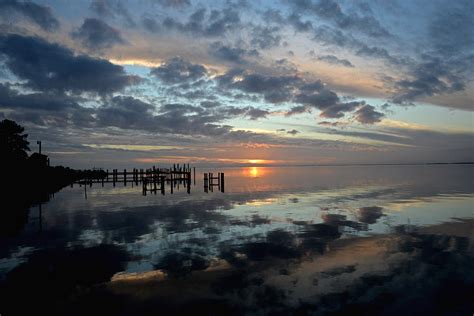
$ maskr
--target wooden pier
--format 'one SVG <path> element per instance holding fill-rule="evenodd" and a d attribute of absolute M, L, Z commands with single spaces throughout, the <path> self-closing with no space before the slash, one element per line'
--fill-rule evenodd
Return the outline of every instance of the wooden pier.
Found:
<path fill-rule="evenodd" d="M 222 192 L 223 193 L 225 192 L 224 181 L 224 173 L 219 172 L 216 177 L 215 175 L 214 177 L 214 173 L 204 173 L 204 190 L 207 194 L 210 190 L 212 192 L 214 191 L 214 187 L 217 186 L 218 190 Z"/>
<path fill-rule="evenodd" d="M 196 167 L 191 167 L 187 164 L 181 165 L 175 164 L 170 168 L 158 168 L 154 166 L 152 168 L 144 169 L 133 168 L 132 170 L 125 169 L 122 171 L 117 169 L 107 170 L 102 170 L 93 177 L 82 179 L 74 183 L 85 186 L 85 191 L 87 186 L 92 187 L 93 184 L 99 184 L 103 187 L 107 183 L 112 183 L 114 187 L 119 184 L 137 186 L 141 183 L 143 195 L 147 195 L 148 192 L 157 194 L 159 192 L 164 195 L 165 193 L 165 187 L 169 186 L 171 195 L 175 190 L 179 190 L 182 185 L 190 195 L 192 183 L 196 186 Z M 214 191 L 216 185 L 219 191 L 224 192 L 224 173 L 219 172 L 217 176 L 210 172 L 204 174 L 204 192 Z"/>

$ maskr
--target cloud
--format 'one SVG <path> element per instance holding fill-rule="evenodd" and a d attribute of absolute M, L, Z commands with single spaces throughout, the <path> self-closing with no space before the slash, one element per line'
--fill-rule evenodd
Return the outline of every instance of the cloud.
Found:
<path fill-rule="evenodd" d="M 97 111 L 98 125 L 104 127 L 112 126 L 128 130 L 140 130 L 166 134 L 197 135 L 221 135 L 230 131 L 230 127 L 226 126 L 221 126 L 213 123 L 220 121 L 222 117 L 212 115 L 211 112 L 207 112 L 203 108 L 185 104 L 171 103 L 156 107 L 157 114 L 153 105 L 129 96 L 117 96 L 105 102 Z"/>
<path fill-rule="evenodd" d="M 288 16 L 287 21 L 290 25 L 292 25 L 295 30 L 301 32 L 305 32 L 310 31 L 313 27 L 312 23 L 309 21 L 304 21 L 304 23 L 301 19 L 301 15 L 295 12 L 294 12 Z"/>
<path fill-rule="evenodd" d="M 130 13 L 120 0 L 93 0 L 90 5 L 90 9 L 94 12 L 101 17 L 108 18 L 108 17 L 115 18 L 120 18 L 124 20 L 128 26 L 132 26 L 132 27 L 136 25 Z"/>
<path fill-rule="evenodd" d="M 287 134 L 294 135 L 299 134 L 297 133 L 301 133 L 295 129 L 291 129 L 293 130 L 287 131 Z"/>
<path fill-rule="evenodd" d="M 101 126 L 114 126 L 126 129 L 135 129 L 154 130 L 154 124 L 152 114 L 153 106 L 138 99 L 128 96 L 116 96 L 105 102 L 105 104 L 97 109 L 97 114 L 98 124 Z"/>
<path fill-rule="evenodd" d="M 346 35 L 340 30 L 330 27 L 326 25 L 321 25 L 323 26 L 318 26 L 313 28 L 312 33 L 313 37 L 312 39 L 325 45 L 334 45 L 340 47 L 347 47 L 349 48 L 361 46 L 361 42 L 355 39 L 350 35 Z"/>
<path fill-rule="evenodd" d="M 355 102 L 338 103 L 330 106 L 322 110 L 321 114 L 320 112 L 320 117 L 329 118 L 343 118 L 346 112 L 351 112 L 362 104 L 364 104 L 362 102 L 354 101 Z"/>
<path fill-rule="evenodd" d="M 245 114 L 247 116 L 252 120 L 256 120 L 260 118 L 265 118 L 269 113 L 269 111 L 251 107 L 251 108 L 248 109 Z"/>
<path fill-rule="evenodd" d="M 340 59 L 337 57 L 333 55 L 323 55 L 325 56 L 321 56 L 317 57 L 318 60 L 323 61 L 327 63 L 336 65 L 340 65 L 345 67 L 354 68 L 354 65 L 349 61 L 345 59 Z"/>
<path fill-rule="evenodd" d="M 260 74 L 248 73 L 238 69 L 231 69 L 226 73 L 216 78 L 217 81 L 220 86 L 229 89 L 237 89 L 249 93 L 255 93 L 262 94 L 265 100 L 272 103 L 279 103 L 291 100 L 292 96 L 292 91 L 302 80 L 296 76 L 269 76 Z"/>
<path fill-rule="evenodd" d="M 62 94 L 40 93 L 25 93 L 23 94 L 18 91 L 13 89 L 8 85 L 4 84 L 0 84 L 0 109 L 9 109 L 9 117 L 21 121 L 33 122 L 38 125 L 47 126 L 59 126 L 64 127 L 68 125 L 72 125 L 78 127 L 88 127 L 94 124 L 93 110 L 79 105 L 80 99 Z"/>
<path fill-rule="evenodd" d="M 13 13 L 14 14 L 18 14 L 30 20 L 39 26 L 43 29 L 47 31 L 53 31 L 58 29 L 60 25 L 59 21 L 56 18 L 53 14 L 51 8 L 49 7 L 37 4 L 30 1 L 6 0 L 2 0 L 0 3 L 0 15 L 5 16 L 9 16 Z"/>
<path fill-rule="evenodd" d="M 6 84 L 0 84 L 0 107 L 15 109 L 21 108 L 45 110 L 50 111 L 59 111 L 68 108 L 75 108 L 79 107 L 76 99 L 65 95 L 61 95 L 37 93 L 30 93 L 22 94 L 12 88 Z"/>
<path fill-rule="evenodd" d="M 333 127 L 344 126 L 348 124 L 346 123 L 341 122 L 335 121 L 337 122 L 321 121 L 323 122 L 318 122 L 318 125 L 324 126 L 328 126 Z"/>
<path fill-rule="evenodd" d="M 381 121 L 381 119 L 385 116 L 383 113 L 375 111 L 375 107 L 367 104 L 365 104 L 356 111 L 355 112 L 355 119 L 359 122 L 365 124 L 373 124 Z"/>
<path fill-rule="evenodd" d="M 360 56 L 376 58 L 384 59 L 396 65 L 406 64 L 406 61 L 403 60 L 392 56 L 386 49 L 374 46 L 370 47 L 364 44 L 361 44 L 359 49 L 356 51 L 356 55 Z"/>
<path fill-rule="evenodd" d="M 90 49 L 95 50 L 100 50 L 113 47 L 114 45 L 127 43 L 122 37 L 120 31 L 110 26 L 106 23 L 98 19 L 94 18 L 86 18 L 80 28 L 72 33 L 72 37 L 76 39 L 81 40 L 84 45 Z"/>
<path fill-rule="evenodd" d="M 223 35 L 229 31 L 238 29 L 241 22 L 239 12 L 231 8 L 225 8 L 221 10 L 212 10 L 207 15 L 207 10 L 203 8 L 200 8 L 190 15 L 187 22 L 181 22 L 171 17 L 168 17 L 163 20 L 163 27 L 171 30 L 175 30 L 186 34 L 203 36 L 204 37 L 215 37 Z"/>
<path fill-rule="evenodd" d="M 471 0 L 460 0 L 452 2 L 444 2 L 436 8 L 434 13 L 430 20 L 428 28 L 430 41 L 436 53 L 440 56 L 447 58 L 473 52 L 474 46 L 474 21 L 472 17 L 474 14 L 474 6 Z"/>
<path fill-rule="evenodd" d="M 220 76 L 216 77 L 216 81 L 221 89 L 237 89 L 249 94 L 257 94 L 263 96 L 264 100 L 271 103 L 278 103 L 289 102 L 296 104 L 286 112 L 287 116 L 309 112 L 313 109 L 317 109 L 321 111 L 320 116 L 327 118 L 342 118 L 347 113 L 358 110 L 355 114 L 355 118 L 360 122 L 366 124 L 372 124 L 380 121 L 383 114 L 374 110 L 372 106 L 366 105 L 364 101 L 342 102 L 337 94 L 329 89 L 319 80 L 308 82 L 296 75 L 292 76 L 265 75 L 254 73 L 250 73 L 241 69 L 235 68 Z"/>
<path fill-rule="evenodd" d="M 290 116 L 305 113 L 310 112 L 310 109 L 306 106 L 295 106 L 290 109 L 290 110 L 286 112 L 286 116 Z"/>
<path fill-rule="evenodd" d="M 157 106 L 129 96 L 115 96 L 115 97 L 105 100 L 103 105 L 97 108 L 96 113 L 97 121 L 97 125 L 101 127 L 113 126 L 123 129 L 141 130 L 165 134 L 217 136 L 224 138 L 235 139 L 244 139 L 252 134 L 236 132 L 231 131 L 232 126 L 224 125 L 221 122 L 227 119 L 242 116 L 248 117 L 252 120 L 256 120 L 261 118 L 265 118 L 269 111 L 248 106 L 244 107 L 222 106 L 219 104 L 209 107 L 204 107 L 187 104 L 177 103 L 168 103 Z"/>
<path fill-rule="evenodd" d="M 356 12 L 346 13 L 344 12 L 338 3 L 333 0 L 321 0 L 317 1 L 305 0 L 300 1 L 287 1 L 297 12 L 307 14 L 311 13 L 334 24 L 343 30 L 357 31 L 366 35 L 377 38 L 391 36 L 388 30 L 382 26 L 378 20 L 373 16 L 369 15 L 363 16 L 358 15 Z"/>
<path fill-rule="evenodd" d="M 254 26 L 251 32 L 252 37 L 250 43 L 255 46 L 259 47 L 261 49 L 268 49 L 279 46 L 283 38 L 278 33 L 280 29 L 277 27 L 272 27 Z"/>
<path fill-rule="evenodd" d="M 159 67 L 153 68 L 150 73 L 165 83 L 170 84 L 175 84 L 184 83 L 197 80 L 202 78 L 207 75 L 207 71 L 205 67 L 201 65 L 197 64 L 193 64 L 179 57 L 174 57 L 163 64 Z"/>
<path fill-rule="evenodd" d="M 259 53 L 256 49 L 248 50 L 238 47 L 232 47 L 224 45 L 222 42 L 215 42 L 210 45 L 209 49 L 209 53 L 216 58 L 224 61 L 231 62 L 239 64 L 245 63 L 247 57 L 259 57 Z"/>
<path fill-rule="evenodd" d="M 295 101 L 302 104 L 305 106 L 307 111 L 309 106 L 309 108 L 315 108 L 321 110 L 320 116 L 326 118 L 342 118 L 346 112 L 351 112 L 365 103 L 356 101 L 352 102 L 341 102 L 339 96 L 334 92 L 326 88 L 320 88 L 314 92 L 309 92 L 304 91 L 296 95 Z M 305 108 L 293 108 L 291 112 L 288 113 L 288 115 L 295 114 L 299 112 L 304 112 Z"/>
<path fill-rule="evenodd" d="M 190 0 L 153 0 L 154 2 L 159 4 L 163 6 L 163 7 L 174 8 L 180 8 L 188 6 L 192 5 L 191 4 Z"/>
<path fill-rule="evenodd" d="M 153 18 L 151 17 L 143 16 L 141 20 L 141 23 L 144 28 L 148 31 L 152 33 L 155 33 L 159 31 L 160 30 L 160 26 L 157 21 Z"/>
<path fill-rule="evenodd" d="M 72 51 L 57 44 L 53 44 L 36 37 L 26 37 L 18 35 L 2 35 L 0 39 L 0 53 L 6 57 L 5 64 L 11 72 L 19 78 L 25 81 L 24 85 L 33 89 L 50 92 L 70 92 L 75 93 L 90 92 L 104 94 L 122 90 L 126 87 L 138 83 L 141 79 L 136 76 L 128 75 L 121 66 L 115 65 L 107 61 L 82 55 L 75 55 Z"/>
<path fill-rule="evenodd" d="M 339 98 L 337 94 L 329 89 L 324 88 L 312 93 L 308 91 L 308 93 L 304 92 L 297 95 L 295 101 L 299 103 L 320 109 L 324 109 L 337 104 L 339 102 Z"/>
<path fill-rule="evenodd" d="M 403 79 L 396 82 L 397 92 L 392 102 L 405 104 L 415 100 L 420 97 L 447 94 L 464 90 L 465 88 L 465 83 L 461 73 L 468 67 L 469 60 L 463 60 L 458 64 L 453 63 L 445 64 L 441 59 L 434 58 L 416 66 L 412 72 L 412 79 Z"/>

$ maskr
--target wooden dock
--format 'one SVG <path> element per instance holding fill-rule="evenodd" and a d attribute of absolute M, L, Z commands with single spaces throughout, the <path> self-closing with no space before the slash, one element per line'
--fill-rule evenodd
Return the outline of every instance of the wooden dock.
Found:
<path fill-rule="evenodd" d="M 80 180 L 75 183 L 85 187 L 92 187 L 93 184 L 99 184 L 103 187 L 107 183 L 112 183 L 114 187 L 119 184 L 137 186 L 141 184 L 143 196 L 149 193 L 155 193 L 159 192 L 164 195 L 165 193 L 165 187 L 169 186 L 171 195 L 183 186 L 190 195 L 192 184 L 196 186 L 196 168 L 185 164 L 183 165 L 175 164 L 170 168 L 159 168 L 155 166 L 147 169 L 142 169 L 134 168 L 130 170 L 125 169 L 121 171 L 117 169 L 108 170 L 97 172 L 94 177 L 85 178 Z M 224 173 L 219 172 L 217 176 L 214 176 L 214 173 L 204 173 L 204 192 L 213 192 L 216 186 L 220 192 L 224 192 Z"/>

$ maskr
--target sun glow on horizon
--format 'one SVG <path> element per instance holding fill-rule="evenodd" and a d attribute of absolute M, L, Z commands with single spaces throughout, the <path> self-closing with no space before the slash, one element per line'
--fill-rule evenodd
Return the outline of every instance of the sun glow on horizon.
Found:
<path fill-rule="evenodd" d="M 250 159 L 249 158 L 248 163 L 253 164 L 259 164 L 268 163 L 272 162 L 270 160 L 260 159 Z"/>

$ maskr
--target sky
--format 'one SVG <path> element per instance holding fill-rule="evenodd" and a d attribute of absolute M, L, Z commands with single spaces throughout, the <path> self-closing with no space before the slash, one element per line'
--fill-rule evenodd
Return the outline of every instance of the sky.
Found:
<path fill-rule="evenodd" d="M 473 99 L 474 95 L 474 0 L 423 0 L 373 1 L 298 0 L 250 1 L 144 0 L 40 1 L 0 0 L 0 119 L 11 119 L 26 127 L 32 152 L 37 150 L 36 140 L 42 140 L 43 153 L 49 154 L 52 164 L 80 168 L 124 168 L 185 163 L 199 166 L 222 165 L 294 165 L 453 162 L 474 161 Z"/>

